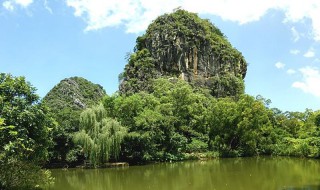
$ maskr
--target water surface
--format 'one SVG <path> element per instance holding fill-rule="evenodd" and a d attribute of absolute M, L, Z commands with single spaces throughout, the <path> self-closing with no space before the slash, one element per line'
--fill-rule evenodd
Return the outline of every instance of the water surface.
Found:
<path fill-rule="evenodd" d="M 236 158 L 220 159 L 205 161 L 192 161 L 173 163 L 165 163 L 140 166 L 132 166 L 125 168 L 93 169 L 84 169 L 52 170 L 52 173 L 56 180 L 55 184 L 49 190 L 320 190 L 320 160 L 293 158 L 279 158 L 261 157 L 259 158 Z"/>

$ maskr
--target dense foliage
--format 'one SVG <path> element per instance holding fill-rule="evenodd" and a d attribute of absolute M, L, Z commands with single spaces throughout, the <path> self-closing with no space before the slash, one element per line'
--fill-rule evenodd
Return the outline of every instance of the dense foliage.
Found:
<path fill-rule="evenodd" d="M 52 163 L 59 163 L 66 164 L 63 162 L 73 162 L 78 160 L 78 156 L 80 155 L 81 147 L 75 145 L 72 140 L 73 136 L 73 133 L 79 131 L 79 120 L 81 112 L 86 108 L 91 106 L 99 102 L 106 93 L 103 88 L 99 85 L 91 82 L 83 78 L 79 77 L 72 77 L 61 80 L 43 99 L 43 102 L 49 107 L 54 114 L 54 119 L 57 121 L 58 125 L 53 132 L 54 142 L 54 147 L 50 151 L 50 158 Z"/>
<path fill-rule="evenodd" d="M 0 73 L 0 172 L 0 189 L 25 189 L 38 187 L 50 181 L 50 176 L 47 171 L 41 170 L 40 166 L 48 159 L 48 147 L 52 144 L 51 131 L 54 126 L 54 122 L 49 113 L 47 108 L 43 104 L 39 103 L 39 98 L 35 93 L 35 88 L 25 81 L 25 77 L 14 77 L 9 74 Z"/>
<path fill-rule="evenodd" d="M 134 51 L 129 58 L 124 71 L 120 76 L 121 83 L 120 88 L 120 93 L 129 95 L 141 91 L 145 91 L 149 92 L 152 79 L 162 77 L 177 77 L 189 82 L 194 86 L 208 89 L 211 94 L 216 97 L 237 96 L 244 93 L 244 85 L 243 80 L 246 74 L 247 68 L 247 64 L 242 54 L 231 45 L 220 30 L 207 20 L 199 18 L 196 14 L 182 10 L 178 10 L 173 13 L 162 15 L 150 24 L 145 34 L 137 38 L 136 45 Z"/>
<path fill-rule="evenodd" d="M 4 172 L 0 174 L 2 186 L 28 186 L 48 182 L 49 174 L 40 169 L 38 163 L 45 161 L 48 156 L 47 150 L 51 142 L 49 135 L 50 127 L 54 128 L 55 150 L 66 151 L 73 161 L 81 161 L 83 158 L 74 155 L 81 155 L 88 159 L 94 167 L 102 166 L 111 159 L 138 163 L 153 161 L 165 161 L 202 158 L 207 157 L 226 157 L 264 155 L 280 155 L 289 156 L 320 157 L 320 113 L 307 110 L 303 113 L 297 112 L 283 112 L 274 108 L 269 108 L 270 101 L 260 96 L 255 98 L 245 94 L 235 97 L 217 98 L 211 95 L 210 90 L 203 88 L 195 88 L 189 83 L 178 78 L 161 78 L 150 80 L 148 92 L 143 91 L 129 95 L 121 95 L 105 96 L 101 104 L 96 100 L 97 105 L 71 113 L 67 111 L 68 106 L 53 114 L 57 120 L 64 121 L 54 127 L 54 121 L 50 116 L 46 107 L 38 102 L 38 96 L 34 94 L 35 89 L 21 77 L 15 78 L 9 75 L 1 74 L 1 113 L 0 118 L 1 166 L 3 171 L 7 171 L 14 175 L 8 175 Z M 69 146 L 61 143 L 59 134 L 69 138 L 68 143 L 75 143 L 74 147 L 71 152 Z M 24 170 L 32 171 L 33 175 L 28 175 Z M 63 130 L 65 126 L 68 130 Z"/>
<path fill-rule="evenodd" d="M 122 151 L 122 158 L 131 162 L 176 160 L 187 159 L 194 157 L 213 156 L 231 157 L 238 156 L 271 155 L 280 155 L 314 157 L 319 157 L 320 153 L 319 118 L 319 113 L 308 110 L 304 113 L 294 112 L 282 112 L 277 109 L 269 108 L 270 101 L 260 96 L 255 98 L 248 95 L 242 95 L 237 98 L 216 98 L 212 96 L 205 90 L 200 90 L 181 80 L 172 78 L 168 79 L 161 78 L 153 80 L 149 93 L 143 92 L 136 93 L 130 96 L 106 96 L 103 102 L 109 117 L 115 118 L 128 128 L 128 133 L 124 140 Z"/>
<path fill-rule="evenodd" d="M 169 160 L 180 160 L 184 158 L 184 153 L 199 152 L 207 150 L 208 139 L 207 132 L 207 127 L 204 120 L 207 103 L 208 98 L 203 94 L 199 92 L 194 92 L 191 86 L 183 80 L 173 79 L 158 79 L 153 82 L 151 93 L 140 92 L 128 97 L 118 96 L 114 100 L 113 106 L 111 115 L 113 115 L 124 125 L 128 127 L 129 132 L 124 142 L 123 151 L 124 157 L 133 161 L 141 161 L 158 160 L 162 161 Z M 105 106 L 111 105 L 108 97 L 104 99 Z"/>

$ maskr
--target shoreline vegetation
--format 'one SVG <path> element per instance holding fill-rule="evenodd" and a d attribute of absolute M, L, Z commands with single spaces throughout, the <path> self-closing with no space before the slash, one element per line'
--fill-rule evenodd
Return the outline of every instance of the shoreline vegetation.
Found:
<path fill-rule="evenodd" d="M 270 101 L 260 96 L 254 98 L 249 95 L 243 94 L 238 97 L 215 98 L 204 91 L 199 91 L 183 80 L 159 78 L 154 80 L 152 85 L 154 89 L 152 93 L 141 92 L 126 96 L 121 95 L 105 96 L 100 104 L 87 109 L 82 112 L 87 114 L 85 121 L 92 124 L 82 126 L 80 122 L 81 139 L 78 133 L 78 140 L 70 139 L 78 149 L 76 142 L 80 142 L 81 147 L 78 153 L 73 156 L 73 160 L 69 160 L 69 164 L 91 158 L 89 154 L 93 154 L 96 163 L 123 161 L 133 164 L 154 161 L 177 161 L 190 159 L 196 155 L 207 155 L 203 157 L 240 157 L 261 155 L 288 156 L 319 158 L 319 111 L 306 110 L 305 112 L 282 112 L 278 109 L 269 107 Z M 101 144 L 102 133 L 97 134 L 93 131 L 105 131 L 105 136 L 116 135 L 116 131 L 121 131 L 117 140 L 110 140 L 109 144 Z M 99 146 L 107 148 L 103 152 L 109 155 L 99 155 Z M 89 125 L 95 126 L 94 130 L 86 132 L 85 128 L 93 129 Z M 91 152 L 90 146 L 96 146 L 96 152 Z M 66 160 L 60 160 L 67 163 L 68 153 L 64 156 Z M 110 143 L 121 142 L 115 146 Z M 118 146 L 118 150 L 111 149 Z"/>
<path fill-rule="evenodd" d="M 102 87 L 80 77 L 74 77 L 62 80 L 41 101 L 34 88 L 24 77 L 15 77 L 10 74 L 0 73 L 0 189 L 42 189 L 54 181 L 49 171 L 41 168 L 54 166 L 75 167 L 85 161 L 94 168 L 106 163 L 117 163 L 142 164 L 152 162 L 165 162 L 224 157 L 246 157 L 263 155 L 320 158 L 320 112 L 307 109 L 303 112 L 284 112 L 276 108 L 270 108 L 271 101 L 261 96 L 254 97 L 244 93 L 244 79 L 247 69 L 247 64 L 240 52 L 231 46 L 222 32 L 207 20 L 201 19 L 195 14 L 180 10 L 161 16 L 150 25 L 145 35 L 138 37 L 134 52 L 128 56 L 128 63 L 119 77 L 119 92 L 108 96 Z"/>

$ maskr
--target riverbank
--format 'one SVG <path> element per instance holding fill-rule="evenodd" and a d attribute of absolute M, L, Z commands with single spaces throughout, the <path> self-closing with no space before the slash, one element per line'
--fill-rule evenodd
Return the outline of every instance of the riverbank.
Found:
<path fill-rule="evenodd" d="M 98 168 L 103 168 L 122 167 L 133 166 L 150 164 L 155 163 L 177 162 L 195 160 L 208 160 L 218 158 L 220 157 L 214 152 L 204 152 L 202 153 L 184 153 L 183 156 L 179 157 L 179 159 L 156 160 L 154 161 L 130 161 L 126 160 L 114 161 L 106 163 L 101 166 L 97 167 Z M 94 168 L 94 166 L 87 160 L 83 160 L 81 161 L 73 162 L 67 163 L 69 162 L 57 162 L 47 163 L 44 167 L 44 168 L 49 169 L 58 169 L 79 168 Z"/>

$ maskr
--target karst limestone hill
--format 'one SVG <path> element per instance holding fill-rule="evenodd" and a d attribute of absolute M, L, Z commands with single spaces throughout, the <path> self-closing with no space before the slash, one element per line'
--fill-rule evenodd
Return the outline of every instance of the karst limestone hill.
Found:
<path fill-rule="evenodd" d="M 246 61 L 240 52 L 231 45 L 224 34 L 208 20 L 202 19 L 195 14 L 182 10 L 177 10 L 172 13 L 163 15 L 159 17 L 150 24 L 145 34 L 137 38 L 135 47 L 133 52 L 128 59 L 128 63 L 125 67 L 124 72 L 119 76 L 121 83 L 119 89 L 121 94 L 131 94 L 140 91 L 148 91 L 150 87 L 150 81 L 155 78 L 164 77 L 177 77 L 189 82 L 196 87 L 202 87 L 208 89 L 212 95 L 217 97 L 234 96 L 244 93 L 244 79 L 246 75 L 247 67 Z"/>

